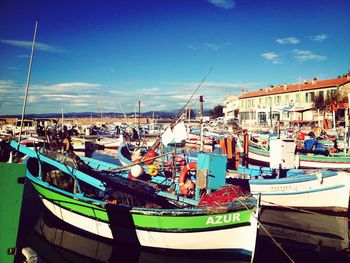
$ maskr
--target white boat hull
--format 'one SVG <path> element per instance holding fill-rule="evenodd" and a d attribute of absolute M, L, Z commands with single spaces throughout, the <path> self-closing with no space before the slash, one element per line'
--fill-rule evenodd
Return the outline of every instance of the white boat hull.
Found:
<path fill-rule="evenodd" d="M 186 250 L 229 250 L 229 251 L 253 256 L 255 248 L 258 227 L 257 224 L 257 215 L 251 217 L 250 225 L 226 229 L 211 231 L 177 233 L 152 231 L 136 229 L 136 235 L 141 246 L 155 248 Z M 119 236 L 114 236 L 109 224 L 85 217 L 61 207 L 42 197 L 42 200 L 46 208 L 52 212 L 55 216 L 67 223 L 86 231 L 102 237 L 118 240 Z"/>
<path fill-rule="evenodd" d="M 330 210 L 338 212 L 348 212 L 350 185 L 350 175 L 345 172 L 336 172 L 338 173 L 334 176 L 325 177 L 319 176 L 312 180 L 301 180 L 302 176 L 297 176 L 294 178 L 270 179 L 255 179 L 249 181 L 251 193 L 257 197 L 261 193 L 261 205 L 268 206 L 293 207 L 320 210 Z"/>
<path fill-rule="evenodd" d="M 152 247 L 156 248 L 162 247 L 168 249 L 191 250 L 195 250 L 200 249 L 207 250 L 211 249 L 216 250 L 237 250 L 253 252 L 255 248 L 256 234 L 253 229 L 257 230 L 257 219 L 251 219 L 251 225 L 248 226 L 212 231 L 182 233 L 171 233 L 137 230 L 137 236 L 142 246 Z"/>

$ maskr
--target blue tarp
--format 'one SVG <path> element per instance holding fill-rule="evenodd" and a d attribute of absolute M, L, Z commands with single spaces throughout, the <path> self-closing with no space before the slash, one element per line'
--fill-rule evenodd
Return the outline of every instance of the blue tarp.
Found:
<path fill-rule="evenodd" d="M 304 141 L 304 150 L 307 151 L 311 151 L 313 150 L 313 146 L 317 146 L 316 145 L 318 141 L 313 139 L 308 139 Z"/>

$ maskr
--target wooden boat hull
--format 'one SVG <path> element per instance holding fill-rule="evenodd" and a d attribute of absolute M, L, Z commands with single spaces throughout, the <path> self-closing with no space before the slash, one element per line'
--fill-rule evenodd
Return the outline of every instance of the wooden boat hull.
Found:
<path fill-rule="evenodd" d="M 221 214 L 215 214 L 191 215 L 186 211 L 182 217 L 180 212 L 165 216 L 157 215 L 151 215 L 149 210 L 144 216 L 139 209 L 133 211 L 131 210 L 127 212 L 127 216 L 120 216 L 120 210 L 117 215 L 112 215 L 113 208 L 108 208 L 109 205 L 95 204 L 74 198 L 66 196 L 33 183 L 34 187 L 39 194 L 45 206 L 49 211 L 64 222 L 91 233 L 95 235 L 128 243 L 136 244 L 146 247 L 167 249 L 188 250 L 225 250 L 236 253 L 247 255 L 252 255 L 255 248 L 257 226 L 257 222 L 250 211 L 243 211 Z M 110 221 L 110 216 L 114 219 Z"/>
<path fill-rule="evenodd" d="M 309 210 L 324 210 L 338 212 L 347 212 L 349 204 L 350 180 L 350 176 L 347 172 L 339 171 L 319 171 L 311 172 L 309 173 L 285 178 L 273 179 L 253 179 L 249 180 L 249 184 L 252 194 L 256 196 L 261 195 L 261 205 L 266 206 L 292 207 L 308 209 Z"/>
<path fill-rule="evenodd" d="M 341 154 L 335 154 L 331 156 L 327 156 L 310 154 L 309 155 L 305 154 L 297 154 L 297 159 L 295 163 L 296 168 L 306 168 L 329 169 L 346 169 L 350 168 L 350 156 L 345 156 Z M 267 150 L 258 149 L 254 147 L 249 147 L 248 157 L 249 163 L 262 166 L 269 167 L 270 163 L 270 154 Z"/>
<path fill-rule="evenodd" d="M 73 174 L 77 178 L 103 191 L 105 186 L 101 181 L 67 165 L 50 158 L 38 152 L 32 152 L 22 147 L 19 149 L 29 155 L 24 161 L 27 166 L 26 176 L 31 182 L 46 208 L 59 219 L 73 226 L 98 236 L 145 247 L 161 249 L 225 251 L 250 256 L 254 254 L 258 226 L 257 221 L 258 205 L 256 199 L 250 198 L 248 204 L 249 210 L 241 205 L 239 209 L 235 204 L 233 210 L 215 213 L 211 210 L 203 209 L 197 207 L 187 208 L 162 209 L 158 208 L 131 207 L 121 204 L 113 204 L 95 198 L 91 198 L 82 193 L 75 193 L 55 186 L 43 180 L 40 175 L 40 166 L 38 160 L 69 174 Z M 100 165 L 95 162 L 92 167 L 103 170 L 108 168 L 108 164 L 101 161 Z M 177 196 L 178 201 L 184 197 Z M 16 148 L 17 144 L 10 144 Z"/>
<path fill-rule="evenodd" d="M 99 146 L 103 148 L 112 149 L 118 149 L 121 143 L 119 138 L 114 138 L 101 137 L 97 138 L 95 143 Z"/>

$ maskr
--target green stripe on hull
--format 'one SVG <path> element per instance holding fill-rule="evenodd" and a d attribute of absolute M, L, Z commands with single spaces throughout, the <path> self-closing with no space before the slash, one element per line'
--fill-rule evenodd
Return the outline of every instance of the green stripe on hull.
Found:
<path fill-rule="evenodd" d="M 105 209 L 98 205 L 96 205 L 83 201 L 77 200 L 56 192 L 32 182 L 33 185 L 36 190 L 41 196 L 62 207 L 69 210 L 88 217 L 96 219 L 100 221 L 109 222 L 108 214 Z"/>
<path fill-rule="evenodd" d="M 231 212 L 232 213 L 219 214 L 187 216 L 181 216 L 177 215 L 171 216 L 158 216 L 146 215 L 134 214 L 132 215 L 136 228 L 151 229 L 164 230 L 168 231 L 175 230 L 193 230 L 191 231 L 219 228 L 233 227 L 244 224 L 249 224 L 252 215 L 250 210 L 243 210 L 245 211 Z"/>
<path fill-rule="evenodd" d="M 306 160 L 318 162 L 329 163 L 349 163 L 350 161 L 350 155 L 346 156 L 343 155 L 345 154 L 340 153 L 336 153 L 329 156 L 317 154 L 313 154 L 311 153 L 310 155 L 297 153 L 298 157 L 299 155 L 300 161 Z M 269 157 L 270 156 L 269 151 L 264 150 L 253 147 L 249 147 L 249 151 L 253 153 L 255 153 Z"/>

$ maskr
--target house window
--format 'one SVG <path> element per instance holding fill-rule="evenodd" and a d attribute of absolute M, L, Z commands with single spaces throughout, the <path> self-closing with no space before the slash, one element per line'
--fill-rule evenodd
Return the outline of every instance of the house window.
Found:
<path fill-rule="evenodd" d="M 271 115 L 272 119 L 276 120 L 280 120 L 280 113 L 278 112 L 274 112 L 276 111 L 272 112 L 272 117 Z"/>
<path fill-rule="evenodd" d="M 289 102 L 289 94 L 285 95 L 285 104 L 288 104 Z"/>
<path fill-rule="evenodd" d="M 310 98 L 309 96 L 310 102 L 311 102 L 315 101 L 314 100 L 315 93 L 314 92 L 310 92 Z"/>
<path fill-rule="evenodd" d="M 280 104 L 281 100 L 281 96 L 276 96 L 275 98 L 275 102 L 276 104 Z"/>
<path fill-rule="evenodd" d="M 243 120 L 248 120 L 249 118 L 249 112 L 241 112 L 240 115 L 240 119 Z"/>
<path fill-rule="evenodd" d="M 265 112 L 259 112 L 258 115 L 258 123 L 266 123 L 267 121 L 267 117 Z"/>

